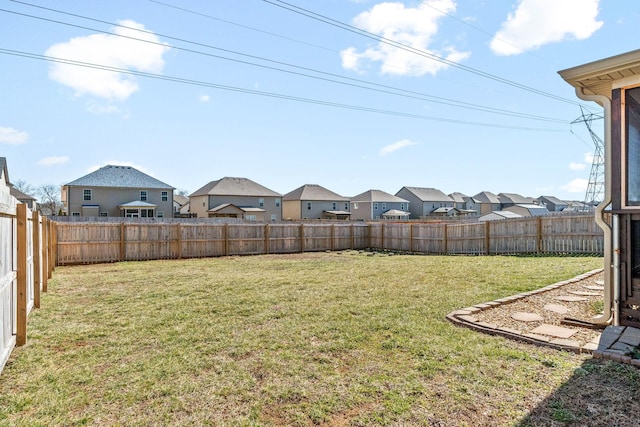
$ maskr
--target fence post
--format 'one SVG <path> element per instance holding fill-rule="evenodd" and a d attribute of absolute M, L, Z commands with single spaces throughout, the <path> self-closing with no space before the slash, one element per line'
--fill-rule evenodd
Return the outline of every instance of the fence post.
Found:
<path fill-rule="evenodd" d="M 229 248 L 228 233 L 229 224 L 225 222 L 224 227 L 224 255 L 227 256 L 228 256 L 229 252 Z"/>
<path fill-rule="evenodd" d="M 413 232 L 413 223 L 409 223 L 409 248 L 410 252 L 414 252 L 414 248 L 413 243 L 414 245 Z"/>
<path fill-rule="evenodd" d="M 485 224 L 485 253 L 486 255 L 490 255 L 490 221 L 486 221 Z"/>
<path fill-rule="evenodd" d="M 355 239 L 354 234 L 355 230 L 355 226 L 356 225 L 352 224 L 350 226 L 350 245 L 352 250 L 355 249 Z"/>
<path fill-rule="evenodd" d="M 120 241 L 119 246 L 120 250 L 120 261 L 124 261 L 126 252 L 125 249 L 125 235 L 126 231 L 124 222 L 120 222 Z"/>
<path fill-rule="evenodd" d="M 16 346 L 26 345 L 27 302 L 27 258 L 28 250 L 27 246 L 28 242 L 27 229 L 27 206 L 21 203 L 16 206 L 17 210 L 17 314 Z"/>
<path fill-rule="evenodd" d="M 330 243 L 330 250 L 333 251 L 335 250 L 335 224 L 331 224 L 331 228 L 330 235 L 331 238 Z"/>
<path fill-rule="evenodd" d="M 300 251 L 302 254 L 305 250 L 304 239 L 305 239 L 304 230 L 304 223 L 301 223 L 300 226 Z"/>
<path fill-rule="evenodd" d="M 33 271 L 34 301 L 34 308 L 40 308 L 41 301 L 41 280 L 40 267 L 41 269 L 40 256 L 41 252 L 40 247 L 41 246 L 39 216 L 37 210 L 32 211 L 32 243 L 33 265 Z"/>
<path fill-rule="evenodd" d="M 540 253 L 542 250 L 542 220 L 541 216 L 537 216 L 537 230 L 536 249 L 536 253 Z"/>
<path fill-rule="evenodd" d="M 39 249 L 40 253 L 42 257 L 42 291 L 46 293 L 48 289 L 49 267 L 49 262 L 48 253 L 50 242 L 50 228 L 49 221 L 46 217 L 42 217 L 42 228 L 41 245 Z"/>
<path fill-rule="evenodd" d="M 444 254 L 447 255 L 448 255 L 448 226 L 445 222 L 444 224 L 444 228 L 443 232 L 444 240 Z"/>
<path fill-rule="evenodd" d="M 270 236 L 270 224 L 266 223 L 268 224 L 265 224 L 264 235 L 264 252 L 265 254 L 269 254 L 270 244 L 270 240 L 269 242 Z"/>
<path fill-rule="evenodd" d="M 383 221 L 381 224 L 381 250 L 384 251 L 385 249 L 385 224 Z"/>
<path fill-rule="evenodd" d="M 181 227 L 181 223 L 177 222 L 179 223 L 176 223 L 177 227 L 176 234 L 177 253 L 177 257 L 178 259 L 182 259 L 182 245 L 181 232 L 182 228 Z"/>

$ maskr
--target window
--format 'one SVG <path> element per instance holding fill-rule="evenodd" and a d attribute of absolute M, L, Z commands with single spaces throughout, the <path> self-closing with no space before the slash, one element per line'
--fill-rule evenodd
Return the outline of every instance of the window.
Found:
<path fill-rule="evenodd" d="M 336 210 L 337 208 L 337 203 L 335 202 L 333 202 L 332 207 L 333 210 Z"/>
<path fill-rule="evenodd" d="M 400 204 L 400 209 L 403 210 L 405 210 L 405 204 L 403 203 Z"/>
<path fill-rule="evenodd" d="M 99 216 L 102 217 L 108 217 L 108 212 L 100 212 Z"/>
<path fill-rule="evenodd" d="M 353 204 L 353 209 L 356 210 L 358 209 L 358 204 L 359 203 L 355 202 Z"/>
<path fill-rule="evenodd" d="M 251 221 L 255 221 L 257 220 L 257 216 L 255 215 L 245 215 L 245 219 Z"/>
<path fill-rule="evenodd" d="M 374 203 L 373 205 L 373 209 L 376 210 L 378 210 L 378 203 Z"/>
<path fill-rule="evenodd" d="M 307 202 L 307 209 L 310 210 L 312 209 L 312 202 Z"/>
<path fill-rule="evenodd" d="M 141 190 L 140 193 L 140 200 L 143 201 L 147 201 L 147 191 L 145 190 Z"/>
<path fill-rule="evenodd" d="M 166 191 L 162 191 L 161 194 L 161 200 L 164 202 L 168 201 L 168 192 Z"/>
<path fill-rule="evenodd" d="M 83 200 L 86 201 L 91 201 L 92 199 L 92 190 L 90 189 L 84 189 L 83 192 Z"/>
<path fill-rule="evenodd" d="M 80 213 L 78 212 L 74 212 L 73 211 L 72 216 L 77 217 L 81 216 L 80 215 Z"/>
<path fill-rule="evenodd" d="M 280 207 L 281 201 L 281 199 L 280 198 L 276 198 L 275 201 L 275 205 L 276 207 Z"/>
<path fill-rule="evenodd" d="M 381 210 L 386 210 L 386 203 L 382 203 L 381 208 L 383 209 Z"/>
<path fill-rule="evenodd" d="M 626 197 L 626 204 L 629 206 L 636 206 L 640 205 L 640 111 L 640 87 L 630 89 L 626 90 L 624 95 L 626 122 L 626 162 L 625 167 L 627 192 Z"/>
<path fill-rule="evenodd" d="M 260 208 L 264 207 L 264 198 L 259 198 L 258 200 L 258 204 Z"/>
<path fill-rule="evenodd" d="M 275 214 L 271 214 L 271 221 L 274 222 L 277 220 L 277 215 Z"/>
<path fill-rule="evenodd" d="M 349 210 L 349 204 L 350 203 L 346 202 L 345 201 L 344 210 L 347 211 Z"/>
<path fill-rule="evenodd" d="M 160 218 L 164 218 L 164 212 L 162 211 L 158 211 L 157 213 L 157 217 Z M 153 214 L 151 209 L 150 212 L 150 216 L 154 215 Z"/>

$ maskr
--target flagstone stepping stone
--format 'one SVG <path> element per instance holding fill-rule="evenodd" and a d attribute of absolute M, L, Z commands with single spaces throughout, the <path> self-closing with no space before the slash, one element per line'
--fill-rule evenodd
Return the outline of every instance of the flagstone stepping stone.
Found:
<path fill-rule="evenodd" d="M 565 314 L 568 312 L 568 308 L 562 305 L 558 304 L 546 304 L 544 307 L 545 310 L 560 314 Z"/>
<path fill-rule="evenodd" d="M 560 301 L 573 302 L 588 301 L 588 299 L 584 297 L 583 297 L 567 295 L 565 296 L 560 296 L 553 298 Z"/>
<path fill-rule="evenodd" d="M 582 291 L 569 291 L 570 294 L 584 296 L 599 296 L 602 294 L 598 292 Z"/>
<path fill-rule="evenodd" d="M 548 324 L 543 324 L 530 331 L 530 332 L 535 334 L 551 336 L 561 338 L 568 338 L 578 332 L 578 331 L 574 329 L 566 328 Z"/>
<path fill-rule="evenodd" d="M 582 287 L 591 290 L 604 290 L 604 286 L 594 285 L 587 285 Z"/>
<path fill-rule="evenodd" d="M 528 322 L 541 321 L 545 318 L 535 313 L 521 312 L 515 312 L 511 314 L 512 318 L 519 321 Z"/>

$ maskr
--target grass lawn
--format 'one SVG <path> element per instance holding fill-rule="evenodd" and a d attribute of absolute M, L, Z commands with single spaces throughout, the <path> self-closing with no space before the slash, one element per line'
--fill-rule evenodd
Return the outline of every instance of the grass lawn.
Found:
<path fill-rule="evenodd" d="M 403 425 L 462 426 L 539 425 L 623 425 L 639 413 L 640 376 L 636 368 L 574 354 L 527 345 L 457 327 L 444 320 L 446 314 L 455 309 L 541 287 L 603 266 L 601 257 L 499 257 L 385 256 L 348 251 L 342 252 L 105 264 L 57 268 L 42 301 L 42 308 L 31 313 L 28 324 L 28 345 L 16 349 L 0 377 L 0 425 L 247 425 L 321 425 L 334 426 Z"/>

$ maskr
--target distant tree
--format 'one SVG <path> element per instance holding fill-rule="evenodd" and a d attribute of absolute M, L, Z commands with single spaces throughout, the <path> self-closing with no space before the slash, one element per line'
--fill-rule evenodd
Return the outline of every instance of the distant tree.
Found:
<path fill-rule="evenodd" d="M 53 184 L 44 184 L 37 188 L 36 193 L 39 199 L 39 209 L 41 214 L 46 215 L 57 215 L 62 206 L 60 198 L 60 187 Z"/>
<path fill-rule="evenodd" d="M 16 181 L 11 183 L 13 187 L 25 194 L 32 196 L 35 196 L 38 190 L 26 181 L 24 180 L 18 180 Z"/>
<path fill-rule="evenodd" d="M 176 189 L 175 192 L 175 194 L 180 195 L 186 197 L 188 197 L 189 192 L 187 190 L 183 189 Z"/>

